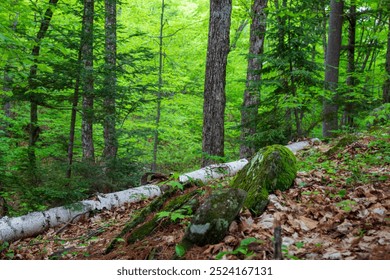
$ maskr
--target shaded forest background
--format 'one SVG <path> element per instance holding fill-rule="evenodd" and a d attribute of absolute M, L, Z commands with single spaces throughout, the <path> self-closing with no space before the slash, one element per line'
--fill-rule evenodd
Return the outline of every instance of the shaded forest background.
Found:
<path fill-rule="evenodd" d="M 340 134 L 361 131 L 381 120 L 384 125 L 389 116 L 390 38 L 389 0 L 311 1 L 295 1 L 285 0 L 259 1 L 241 0 L 232 2 L 229 47 L 226 70 L 223 153 L 206 155 L 202 143 L 204 89 L 209 27 L 210 6 L 207 0 L 182 1 L 104 0 L 11 0 L 0 3 L 0 68 L 1 74 L 0 155 L 0 194 L 7 202 L 9 214 L 16 215 L 82 199 L 96 192 L 108 192 L 139 185 L 141 175 L 151 170 L 166 173 L 176 173 L 197 169 L 205 156 L 212 162 L 225 162 L 239 158 L 244 146 L 254 150 L 270 144 L 282 144 L 306 137 L 333 137 Z M 334 43 L 329 34 L 331 5 L 341 4 L 342 17 L 340 55 L 336 86 L 326 84 L 326 52 Z M 259 53 L 251 53 L 251 25 L 259 19 L 256 36 L 264 39 Z M 337 124 L 324 131 L 326 119 L 324 113 L 330 104 Z M 244 93 L 250 91 L 255 103 L 243 106 Z M 248 60 L 255 58 L 261 67 L 248 70 Z M 248 74 L 254 73 L 260 78 L 248 84 Z M 241 121 L 246 112 L 250 112 L 250 121 Z M 256 14 L 255 4 L 262 6 Z"/>

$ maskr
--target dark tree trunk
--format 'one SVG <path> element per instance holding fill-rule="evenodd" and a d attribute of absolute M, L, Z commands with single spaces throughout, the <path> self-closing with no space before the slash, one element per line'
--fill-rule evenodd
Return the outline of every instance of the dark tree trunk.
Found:
<path fill-rule="evenodd" d="M 355 72 L 355 49 L 356 27 L 356 7 L 355 0 L 352 0 L 349 10 L 348 21 L 349 19 L 348 37 L 347 58 L 348 62 L 347 71 L 347 76 L 346 83 L 348 87 L 349 92 L 353 92 L 355 84 L 356 84 L 356 80 L 354 76 Z M 345 108 L 343 117 L 342 124 L 348 127 L 352 127 L 354 124 L 353 108 L 355 107 L 355 103 L 345 100 Z"/>
<path fill-rule="evenodd" d="M 12 102 L 8 95 L 6 94 L 4 95 L 0 95 L 0 99 L 1 98 L 3 102 L 2 104 L 4 112 L 6 119 L 5 123 L 1 125 L 0 129 L 4 130 L 4 131 L 7 136 L 7 137 L 11 137 L 11 132 L 7 129 L 9 128 L 9 124 L 7 119 L 13 119 L 14 115 L 12 111 Z M 10 74 L 12 67 L 9 62 L 7 62 L 4 68 L 3 87 L 3 92 L 7 93 L 8 92 L 12 92 L 12 86 L 13 80 Z M 18 13 L 17 13 L 11 25 L 11 29 L 15 32 L 18 24 L 18 17 L 19 17 Z"/>
<path fill-rule="evenodd" d="M 383 89 L 383 103 L 390 103 L 390 18 L 389 16 L 388 23 L 388 30 L 387 47 L 386 60 L 385 67 L 387 78 L 384 84 Z"/>
<path fill-rule="evenodd" d="M 11 133 L 9 130 L 9 121 L 7 120 L 14 118 L 14 114 L 12 112 L 12 103 L 7 93 L 12 91 L 12 78 L 9 74 L 10 69 L 9 65 L 6 65 L 4 71 L 4 75 L 3 92 L 7 94 L 4 95 L 0 94 L 0 97 L 2 101 L 2 108 L 4 112 L 5 118 L 4 122 L 0 123 L 0 130 L 3 130 L 5 134 L 7 137 L 11 137 Z"/>
<path fill-rule="evenodd" d="M 151 171 L 154 172 L 157 170 L 157 157 L 158 152 L 159 130 L 159 126 L 161 114 L 162 89 L 163 83 L 162 74 L 163 76 L 163 55 L 164 57 L 163 48 L 163 41 L 164 21 L 165 5 L 164 0 L 162 0 L 161 5 L 160 25 L 159 44 L 159 60 L 158 81 L 157 104 L 156 113 L 155 130 L 154 134 L 153 155 L 153 159 L 151 167 Z"/>
<path fill-rule="evenodd" d="M 116 0 L 105 0 L 105 69 L 104 92 L 104 110 L 105 114 L 104 121 L 104 141 L 105 145 L 103 153 L 103 157 L 107 159 L 111 159 L 116 157 L 118 146 L 116 132 L 116 85 L 117 81 L 116 72 L 116 6 Z"/>
<path fill-rule="evenodd" d="M 46 10 L 38 32 L 37 36 L 35 40 L 35 44 L 32 50 L 32 55 L 34 64 L 30 68 L 28 80 L 28 87 L 31 93 L 29 94 L 30 106 L 29 138 L 28 153 L 29 168 L 31 173 L 31 179 L 33 183 L 37 183 L 36 172 L 36 155 L 35 153 L 36 143 L 39 137 L 40 129 L 38 125 L 38 96 L 33 92 L 37 87 L 37 70 L 38 58 L 40 54 L 40 45 L 42 41 L 45 37 L 51 21 L 53 14 L 51 7 L 46 9 Z M 51 5 L 56 5 L 59 0 L 50 0 L 49 3 Z"/>
<path fill-rule="evenodd" d="M 214 162 L 211 158 L 213 156 L 224 156 L 224 116 L 226 100 L 225 92 L 226 76 L 226 70 L 227 58 L 230 46 L 230 30 L 232 3 L 232 0 L 210 0 L 210 13 L 207 58 L 204 91 L 204 102 L 203 115 L 204 113 L 202 151 L 203 151 L 202 166 L 208 165 Z"/>
<path fill-rule="evenodd" d="M 81 78 L 83 95 L 82 108 L 82 138 L 83 160 L 94 162 L 93 126 L 94 114 L 93 110 L 94 98 L 93 60 L 93 30 L 94 8 L 94 0 L 84 0 L 84 9 L 83 22 L 84 24 L 82 34 L 82 49 L 81 58 L 83 66 L 81 72 Z"/>
<path fill-rule="evenodd" d="M 78 73 L 75 83 L 74 95 L 73 96 L 71 115 L 70 130 L 69 136 L 68 151 L 68 167 L 66 175 L 67 178 L 70 179 L 72 175 L 73 154 L 74 146 L 75 132 L 76 124 L 77 112 L 77 108 L 79 100 L 80 80 L 80 73 Z M 80 46 L 78 57 L 78 65 L 80 65 L 81 61 L 81 43 Z"/>
<path fill-rule="evenodd" d="M 333 93 L 331 99 L 324 99 L 323 104 L 323 137 L 330 137 L 334 136 L 334 131 L 338 129 L 338 96 L 337 92 L 339 73 L 339 66 L 341 46 L 342 31 L 343 13 L 343 0 L 331 0 L 330 5 L 330 9 L 329 28 L 325 70 L 325 89 Z"/>
<path fill-rule="evenodd" d="M 247 158 L 251 156 L 255 153 L 255 148 L 251 145 L 247 138 L 255 135 L 258 115 L 258 110 L 260 99 L 260 86 L 262 63 L 259 57 L 263 52 L 264 39 L 266 30 L 266 16 L 264 9 L 267 5 L 268 0 L 254 0 L 252 8 L 252 20 L 250 28 L 250 48 L 248 58 L 248 63 L 246 83 L 246 87 L 243 99 L 243 105 L 241 111 L 241 135 L 240 158 Z"/>

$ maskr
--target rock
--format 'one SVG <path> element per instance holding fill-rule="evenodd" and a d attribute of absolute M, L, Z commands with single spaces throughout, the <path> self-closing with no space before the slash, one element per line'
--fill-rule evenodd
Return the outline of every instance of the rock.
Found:
<path fill-rule="evenodd" d="M 346 219 L 342 224 L 338 225 L 336 229 L 337 229 L 337 231 L 343 234 L 346 234 L 351 231 L 351 230 L 353 226 L 353 224 Z"/>
<path fill-rule="evenodd" d="M 197 210 L 194 216 L 183 240 L 186 243 L 197 244 L 195 245 L 203 246 L 207 244 L 214 244 L 222 241 L 226 234 L 232 221 L 235 219 L 243 205 L 247 194 L 245 190 L 228 188 L 214 191 Z"/>
<path fill-rule="evenodd" d="M 322 258 L 326 260 L 338 260 L 342 259 L 342 257 L 341 253 L 336 251 L 337 252 L 328 252 L 324 254 Z"/>
<path fill-rule="evenodd" d="M 272 145 L 260 149 L 243 169 L 239 171 L 232 184 L 232 188 L 239 188 L 248 192 L 248 195 L 244 205 L 254 213 L 260 215 L 266 207 L 268 203 L 268 194 L 278 190 L 284 191 L 291 187 L 296 176 L 297 170 L 295 157 L 291 150 L 281 145 Z"/>
<path fill-rule="evenodd" d="M 287 246 L 287 247 L 295 243 L 295 240 L 293 238 L 289 237 L 283 237 L 282 245 Z"/>

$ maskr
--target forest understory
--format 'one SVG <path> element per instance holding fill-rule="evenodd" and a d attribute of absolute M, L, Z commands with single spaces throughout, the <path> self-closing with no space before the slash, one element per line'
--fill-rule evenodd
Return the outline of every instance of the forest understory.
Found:
<path fill-rule="evenodd" d="M 356 140 L 345 145 L 340 144 L 342 138 L 311 147 L 298 153 L 299 171 L 293 187 L 283 193 L 279 191 L 270 196 L 270 203 L 262 215 L 255 217 L 247 210 L 243 210 L 230 226 L 229 231 L 221 243 L 200 247 L 194 246 L 186 252 L 184 259 L 191 260 L 231 259 L 257 259 L 266 260 L 274 258 L 273 236 L 275 220 L 280 221 L 282 232 L 282 251 L 284 259 L 324 259 L 328 260 L 341 259 L 347 260 L 390 259 L 390 148 L 389 127 L 369 134 L 360 134 Z M 119 240 L 115 249 L 110 254 L 105 254 L 106 248 L 118 235 L 134 213 L 149 204 L 150 200 L 129 204 L 107 211 L 98 212 L 87 218 L 71 223 L 59 228 L 53 228 L 38 236 L 0 245 L 0 259 L 19 259 L 23 260 L 42 259 L 87 260 L 114 259 L 141 260 L 145 259 L 168 260 L 174 258 L 176 246 L 184 236 L 190 217 L 181 217 L 169 224 L 162 222 L 170 217 L 163 218 L 153 233 L 142 239 L 128 245 L 125 237 Z M 193 186 L 205 197 L 211 189 L 227 187 L 232 178 L 223 178 L 201 187 Z M 177 195 L 182 193 L 178 190 Z"/>

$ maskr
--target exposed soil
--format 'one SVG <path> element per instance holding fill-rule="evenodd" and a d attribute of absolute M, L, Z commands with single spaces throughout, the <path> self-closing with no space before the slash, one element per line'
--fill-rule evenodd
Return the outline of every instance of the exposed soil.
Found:
<path fill-rule="evenodd" d="M 376 153 L 367 146 L 371 139 L 367 137 L 346 147 L 333 156 L 332 160 L 335 165 L 334 174 L 328 170 L 314 169 L 309 172 L 299 172 L 293 187 L 286 192 L 278 192 L 271 196 L 271 200 L 265 212 L 260 217 L 253 217 L 249 211 L 244 210 L 231 225 L 225 238 L 221 243 L 199 247 L 195 246 L 186 253 L 185 260 L 215 259 L 218 253 L 223 251 L 232 253 L 222 256 L 227 259 L 273 259 L 273 231 L 275 222 L 280 222 L 282 229 L 284 259 L 390 259 L 390 172 L 389 164 L 382 164 L 378 156 L 378 164 L 359 170 L 368 180 L 358 177 L 354 178 L 354 172 L 347 163 L 348 158 L 365 153 Z M 116 238 L 135 211 L 147 205 L 151 201 L 142 201 L 99 213 L 68 225 L 58 233 L 59 228 L 50 229 L 45 233 L 34 238 L 28 238 L 11 243 L 9 247 L 0 251 L 0 259 L 156 259 L 163 260 L 172 259 L 175 253 L 175 247 L 181 240 L 184 235 L 188 219 L 168 225 L 160 226 L 149 236 L 132 244 L 126 244 L 126 236 L 119 242 L 115 250 L 108 254 L 103 253 L 112 240 Z M 253 242 L 248 246 L 246 254 L 235 252 L 241 241 L 253 236 L 259 242 Z M 322 151 L 329 149 L 325 144 L 310 148 Z M 228 179 L 208 185 L 204 188 L 228 183 Z M 298 156 L 302 157 L 310 151 L 305 151 Z M 339 157 L 348 153 L 350 157 Z"/>

